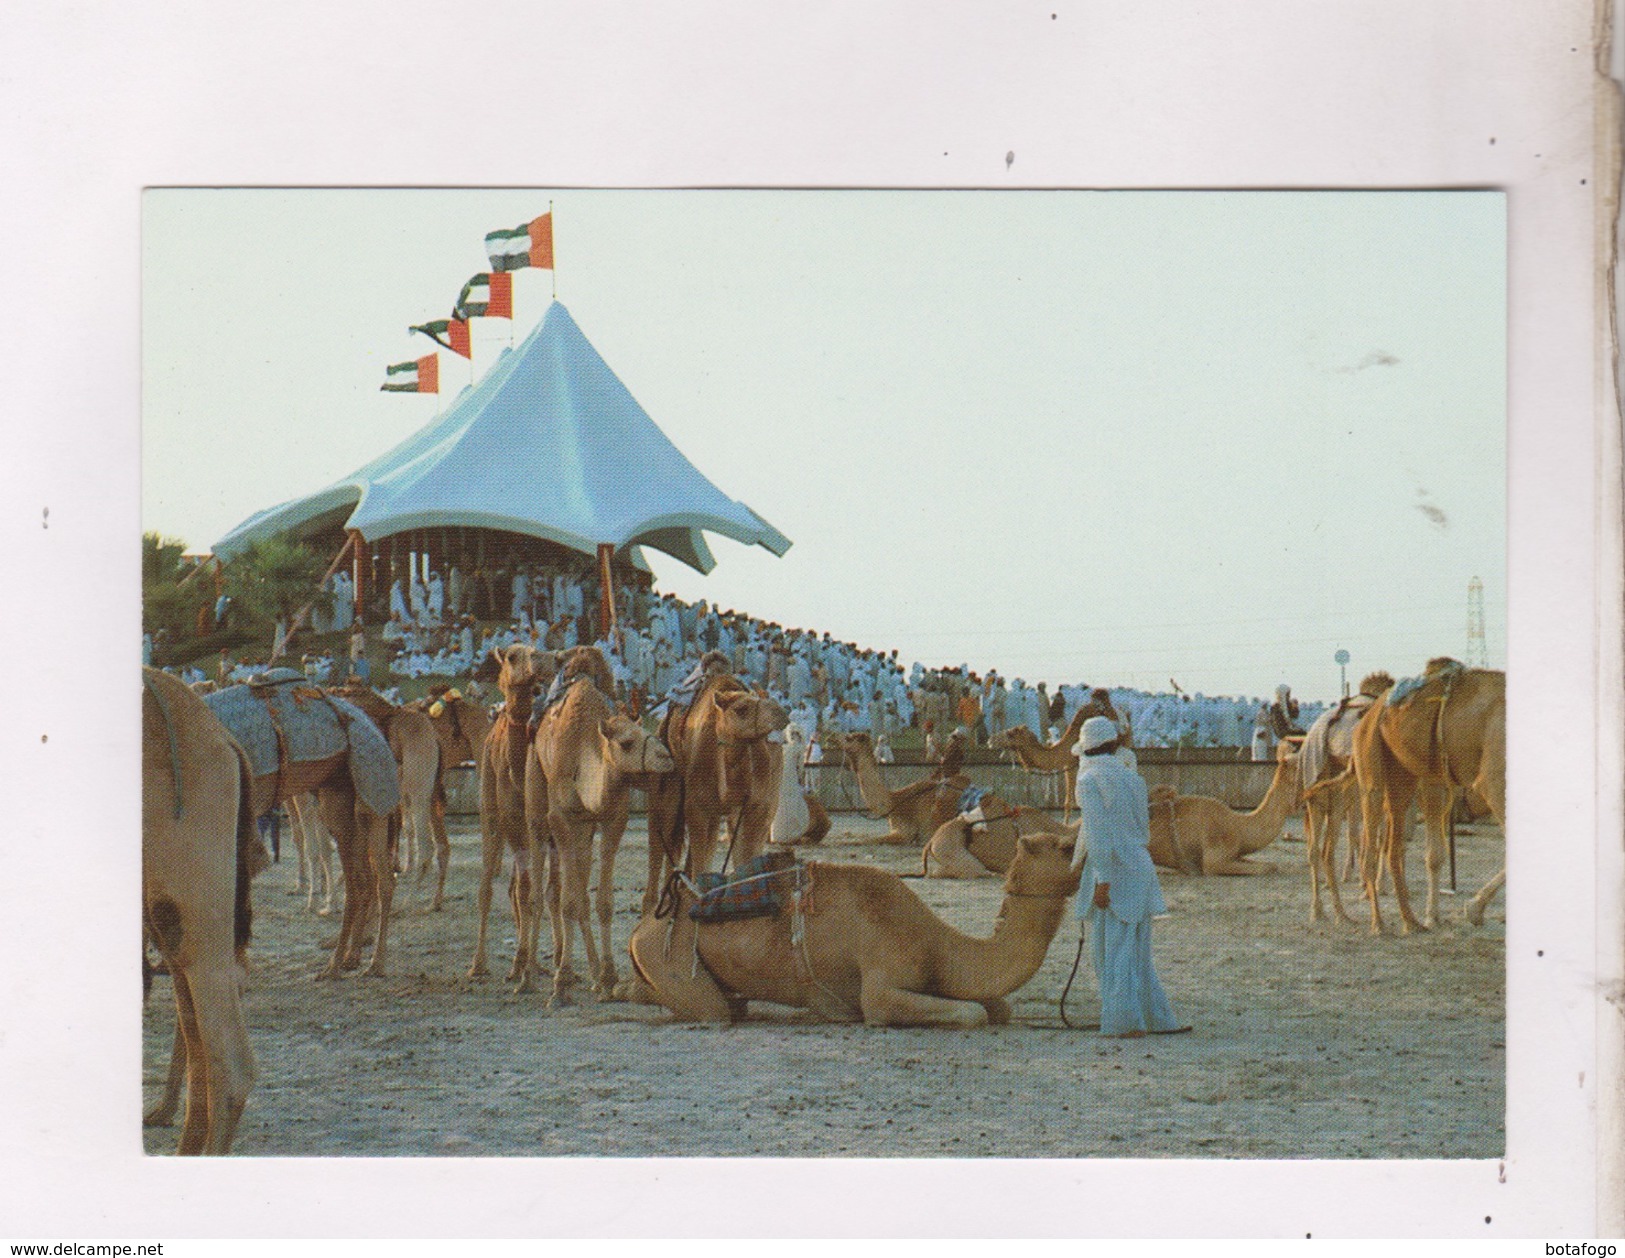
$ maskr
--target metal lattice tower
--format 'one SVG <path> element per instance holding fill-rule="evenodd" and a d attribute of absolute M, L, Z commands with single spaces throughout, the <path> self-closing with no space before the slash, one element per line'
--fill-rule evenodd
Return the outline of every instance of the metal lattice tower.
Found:
<path fill-rule="evenodd" d="M 1488 658 L 1485 625 L 1484 594 L 1483 582 L 1475 575 L 1468 584 L 1467 639 L 1465 663 L 1471 667 L 1488 667 Z"/>

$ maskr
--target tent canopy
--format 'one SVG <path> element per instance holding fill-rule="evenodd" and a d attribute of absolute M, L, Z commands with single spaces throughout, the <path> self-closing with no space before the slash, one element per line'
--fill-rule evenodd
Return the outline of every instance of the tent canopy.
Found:
<path fill-rule="evenodd" d="M 519 347 L 504 351 L 490 371 L 437 419 L 383 455 L 323 490 L 253 515 L 217 542 L 213 552 L 228 560 L 257 540 L 307 528 L 327 516 L 371 542 L 408 530 L 436 526 L 484 528 L 537 537 L 592 556 L 600 545 L 654 547 L 705 573 L 716 565 L 703 534 L 707 530 L 783 555 L 792 543 L 748 506 L 724 495 L 665 437 L 581 332 L 563 305 L 555 301 Z"/>

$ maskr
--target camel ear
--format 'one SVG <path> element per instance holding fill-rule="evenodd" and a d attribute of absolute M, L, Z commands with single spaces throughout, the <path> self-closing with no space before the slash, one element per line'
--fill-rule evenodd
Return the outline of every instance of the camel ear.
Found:
<path fill-rule="evenodd" d="M 488 682 L 492 682 L 498 679 L 502 662 L 499 648 L 493 647 L 481 662 L 472 675 L 473 680 Z"/>
<path fill-rule="evenodd" d="M 713 695 L 714 702 L 718 708 L 725 711 L 731 709 L 744 699 L 752 697 L 747 691 L 731 691 Z"/>
<path fill-rule="evenodd" d="M 1043 847 L 1040 836 L 1018 836 L 1018 843 L 1022 852 L 1031 857 L 1035 857 L 1039 855 Z"/>

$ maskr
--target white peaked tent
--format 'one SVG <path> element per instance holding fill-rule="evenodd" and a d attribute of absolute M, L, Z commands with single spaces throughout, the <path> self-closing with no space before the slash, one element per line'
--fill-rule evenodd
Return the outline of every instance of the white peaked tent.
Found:
<path fill-rule="evenodd" d="M 539 324 L 436 420 L 391 450 L 323 490 L 256 514 L 215 543 L 214 554 L 227 561 L 254 541 L 281 534 L 312 536 L 342 529 L 368 543 L 414 530 L 453 528 L 493 530 L 542 539 L 590 556 L 637 545 L 656 548 L 706 573 L 716 564 L 703 533 L 709 531 L 783 555 L 792 542 L 747 506 L 723 494 L 666 438 L 582 333 L 564 306 L 554 301 Z"/>

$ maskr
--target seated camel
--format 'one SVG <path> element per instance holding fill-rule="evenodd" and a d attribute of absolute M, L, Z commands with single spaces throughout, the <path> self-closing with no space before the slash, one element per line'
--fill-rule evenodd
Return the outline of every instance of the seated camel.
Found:
<path fill-rule="evenodd" d="M 845 765 L 857 776 L 860 793 L 871 815 L 888 819 L 891 829 L 876 842 L 924 844 L 940 827 L 958 815 L 958 800 L 972 781 L 958 770 L 963 761 L 964 741 L 958 730 L 950 740 L 945 760 L 935 773 L 922 780 L 894 790 L 886 786 L 868 733 L 857 730 L 837 739 Z"/>
<path fill-rule="evenodd" d="M 1154 862 L 1161 867 L 1182 872 L 1210 875 L 1256 875 L 1275 871 L 1275 865 L 1246 859 L 1274 842 L 1302 801 L 1297 746 L 1301 739 L 1287 739 L 1277 746 L 1277 768 L 1263 801 L 1251 812 L 1240 812 L 1211 797 L 1178 795 L 1170 786 L 1150 790 L 1150 850 Z"/>
<path fill-rule="evenodd" d="M 542 881 L 545 871 L 532 867 L 526 824 L 526 771 L 531 749 L 529 723 L 535 694 L 553 680 L 557 665 L 556 656 L 522 643 L 493 649 L 474 674 L 475 681 L 495 681 L 505 700 L 485 739 L 480 762 L 480 812 L 482 836 L 482 874 L 477 899 L 477 934 L 475 952 L 468 974 L 470 978 L 488 975 L 487 946 L 488 921 L 493 884 L 506 851 L 514 855 L 509 892 L 519 943 L 508 979 L 529 990 L 537 963 L 534 951 L 526 952 L 527 943 L 534 945 L 536 932 L 529 928 L 539 921 Z"/>
<path fill-rule="evenodd" d="M 1060 823 L 1041 810 L 1012 805 L 991 790 L 982 790 L 974 800 L 962 799 L 971 806 L 938 828 L 922 851 L 922 876 L 934 878 L 978 878 L 999 876 L 1007 873 L 1020 837 L 1042 833 L 1060 836 L 1069 842 L 1075 839 L 1080 825 Z"/>
<path fill-rule="evenodd" d="M 227 1153 L 257 1072 L 240 1002 L 244 954 L 251 926 L 250 880 L 269 863 L 258 837 L 251 797 L 251 771 L 244 752 L 199 697 L 175 677 L 143 668 L 142 723 L 143 916 L 146 936 L 162 955 L 172 980 L 177 1010 L 177 1029 L 166 1096 L 145 1118 L 147 1125 L 169 1125 L 178 1104 L 184 1075 L 188 1103 L 178 1151 L 186 1155 Z"/>
<path fill-rule="evenodd" d="M 678 890 L 671 917 L 645 916 L 631 936 L 632 965 L 658 1001 L 682 1020 L 736 1021 L 745 1015 L 748 1000 L 758 1000 L 807 1009 L 826 1020 L 881 1026 L 973 1027 L 1009 1022 L 1008 996 L 1038 971 L 1080 880 L 1071 863 L 1072 844 L 1054 835 L 1022 836 L 1005 880 L 1005 894 L 990 938 L 971 938 L 943 922 L 896 874 L 865 866 L 821 863 L 792 866 L 786 875 L 791 905 L 776 916 L 703 923 L 690 919 L 691 893 Z"/>

